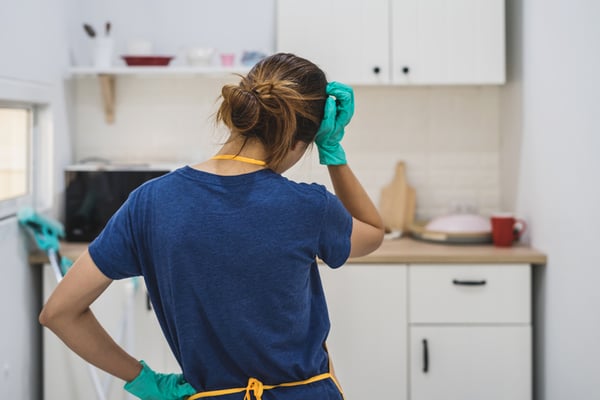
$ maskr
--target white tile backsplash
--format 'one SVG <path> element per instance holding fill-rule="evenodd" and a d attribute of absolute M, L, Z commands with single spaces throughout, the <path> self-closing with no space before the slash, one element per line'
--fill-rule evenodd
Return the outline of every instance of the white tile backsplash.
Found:
<path fill-rule="evenodd" d="M 355 117 L 347 128 L 343 143 L 351 166 L 377 205 L 382 187 L 391 182 L 397 161 L 403 160 L 406 164 L 407 180 L 417 189 L 417 214 L 419 218 L 429 218 L 468 206 L 486 215 L 499 209 L 499 91 L 498 87 L 470 87 L 355 87 L 356 107 Z M 222 85 L 236 78 L 176 77 L 117 77 L 116 100 L 116 119 L 114 125 L 107 125 L 104 121 L 99 84 L 94 78 L 78 78 L 75 87 L 75 160 L 97 157 L 118 161 L 138 162 L 143 161 L 190 163 L 199 161 L 212 154 L 227 136 L 223 128 L 215 127 L 213 117 Z M 304 159 L 286 174 L 291 179 L 323 183 L 331 189 L 326 168 L 318 164 L 317 148 L 312 148 Z"/>

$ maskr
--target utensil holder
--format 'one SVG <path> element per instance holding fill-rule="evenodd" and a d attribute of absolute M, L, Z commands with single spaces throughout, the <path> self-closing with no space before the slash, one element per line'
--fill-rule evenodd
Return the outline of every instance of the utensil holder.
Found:
<path fill-rule="evenodd" d="M 93 44 L 93 49 L 92 58 L 93 66 L 97 68 L 108 68 L 112 65 L 112 60 L 114 44 L 113 39 L 108 37 L 99 37 L 94 39 Z"/>

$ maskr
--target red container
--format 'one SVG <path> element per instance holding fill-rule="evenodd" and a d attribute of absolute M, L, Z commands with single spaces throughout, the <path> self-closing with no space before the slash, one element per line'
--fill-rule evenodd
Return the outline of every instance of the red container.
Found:
<path fill-rule="evenodd" d="M 172 56 L 122 56 L 123 60 L 125 61 L 128 66 L 167 66 L 174 57 Z"/>
<path fill-rule="evenodd" d="M 516 218 L 510 214 L 496 214 L 491 216 L 492 236 L 494 245 L 500 247 L 507 247 L 512 246 L 513 242 L 519 239 L 526 228 L 526 223 L 522 220 Z"/>

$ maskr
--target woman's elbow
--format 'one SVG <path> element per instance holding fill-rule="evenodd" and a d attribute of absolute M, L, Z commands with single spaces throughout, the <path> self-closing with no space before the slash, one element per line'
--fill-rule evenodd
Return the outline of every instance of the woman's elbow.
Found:
<path fill-rule="evenodd" d="M 64 319 L 66 313 L 54 307 L 50 304 L 46 304 L 42 309 L 38 317 L 38 320 L 41 325 L 50 329 L 51 329 L 59 323 L 61 319 Z"/>
<path fill-rule="evenodd" d="M 38 317 L 38 320 L 41 325 L 47 327 L 52 324 L 52 321 L 56 319 L 51 310 L 48 310 L 48 306 L 44 306 L 41 311 Z"/>
<path fill-rule="evenodd" d="M 351 250 L 350 257 L 360 257 L 368 255 L 379 248 L 383 241 L 385 232 L 383 228 L 365 224 L 358 229 L 354 231 L 351 240 Z"/>

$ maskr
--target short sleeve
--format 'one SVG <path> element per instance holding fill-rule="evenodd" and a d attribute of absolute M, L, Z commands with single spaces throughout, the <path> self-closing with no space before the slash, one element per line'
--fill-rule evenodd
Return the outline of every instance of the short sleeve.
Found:
<path fill-rule="evenodd" d="M 116 280 L 141 275 L 141 270 L 135 244 L 135 232 L 136 226 L 135 222 L 136 202 L 136 192 L 134 191 L 126 201 L 110 219 L 105 227 L 95 240 L 90 244 L 88 250 L 91 257 L 102 273 L 111 279 Z"/>
<path fill-rule="evenodd" d="M 318 253 L 318 257 L 328 265 L 333 268 L 337 268 L 344 264 L 348 258 L 350 253 L 350 241 L 352 229 L 352 218 L 339 199 L 330 192 L 326 191 L 326 200 L 323 219 L 319 236 Z"/>

